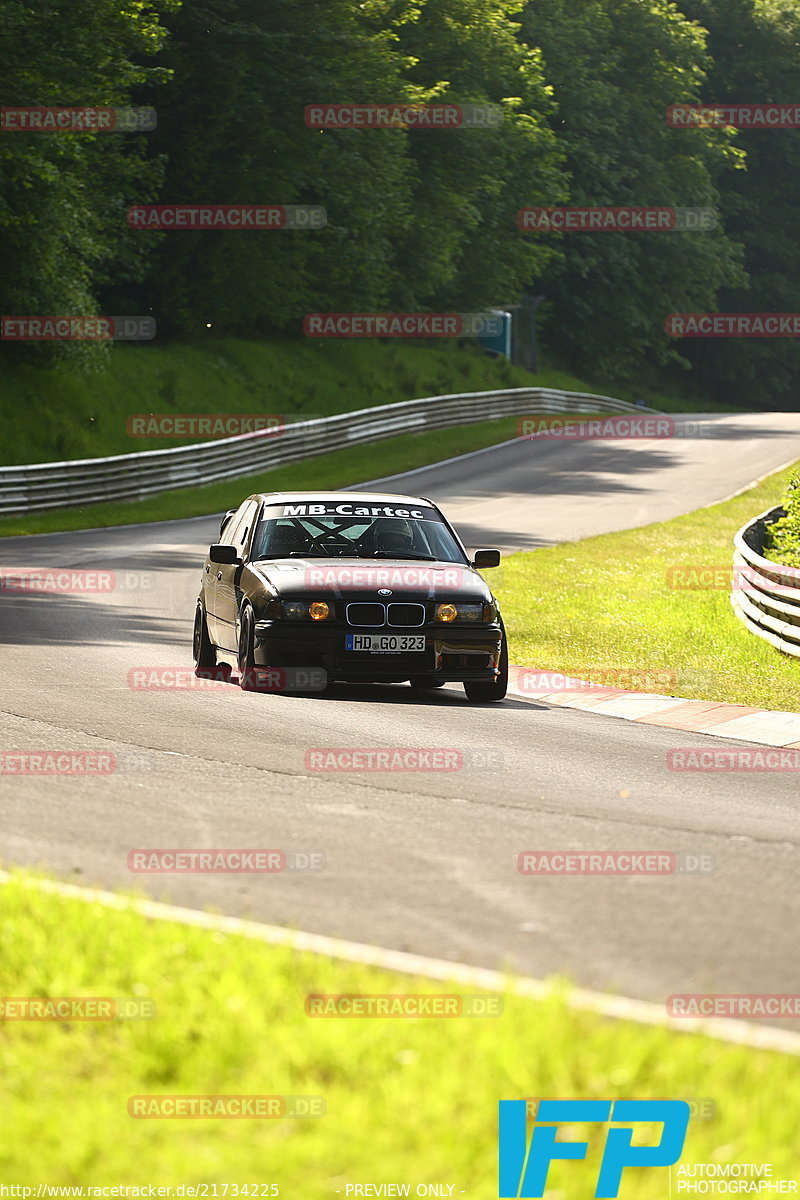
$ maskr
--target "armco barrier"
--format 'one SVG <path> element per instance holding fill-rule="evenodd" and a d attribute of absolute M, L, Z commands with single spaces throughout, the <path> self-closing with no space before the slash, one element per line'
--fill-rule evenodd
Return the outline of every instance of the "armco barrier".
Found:
<path fill-rule="evenodd" d="M 373 442 L 402 433 L 437 429 L 533 412 L 555 413 L 618 412 L 652 413 L 656 411 L 613 398 L 541 388 L 515 389 L 431 397 L 288 424 L 279 436 L 250 433 L 205 443 L 98 458 L 0 468 L 0 515 L 82 505 L 104 501 L 136 500 L 176 488 L 206 484 L 222 479 L 242 477 L 357 443 Z"/>
<path fill-rule="evenodd" d="M 796 568 L 784 567 L 763 557 L 762 553 L 766 525 L 786 514 L 785 509 L 778 507 L 767 511 L 739 530 L 734 539 L 734 585 L 731 598 L 735 613 L 750 632 L 769 642 L 781 652 L 800 658 L 800 572 Z"/>

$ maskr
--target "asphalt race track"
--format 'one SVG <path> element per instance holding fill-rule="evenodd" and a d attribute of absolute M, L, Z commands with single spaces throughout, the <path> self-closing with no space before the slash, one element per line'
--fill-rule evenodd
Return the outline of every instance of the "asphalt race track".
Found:
<path fill-rule="evenodd" d="M 471 706 L 457 685 L 420 698 L 406 686 L 339 687 L 323 698 L 245 694 L 234 684 L 156 691 L 129 688 L 129 669 L 190 665 L 192 620 L 204 548 L 217 534 L 218 518 L 7 540 L 0 543 L 0 568 L 44 566 L 115 572 L 116 590 L 88 595 L 0 593 L 3 682 L 0 750 L 94 752 L 116 755 L 117 771 L 93 777 L 0 776 L 2 862 L 43 866 L 74 882 L 145 890 L 154 897 L 360 941 L 539 976 L 563 972 L 584 986 L 662 1002 L 671 992 L 787 992 L 800 991 L 796 959 L 798 779 L 792 775 L 676 774 L 666 770 L 665 753 L 672 747 L 736 744 L 512 698 L 497 706 Z M 525 548 L 662 519 L 721 499 L 800 454 L 800 413 L 705 418 L 715 435 L 648 441 L 517 443 L 395 480 L 386 489 L 428 495 L 441 503 L 470 546 Z M 127 866 L 130 849 L 176 847 L 277 848 L 321 854 L 325 868 L 266 875 L 133 875 Z M 651 877 L 533 878 L 517 872 L 516 854 L 535 849 L 670 851 L 713 858 L 713 871 Z M 305 762 L 314 747 L 446 747 L 464 752 L 465 768 L 446 772 L 318 773 Z"/>
<path fill-rule="evenodd" d="M 797 458 L 800 447 L 800 423 L 796 413 L 675 416 L 677 436 L 660 439 L 601 440 L 517 439 L 502 446 L 394 478 L 385 487 L 433 497 L 442 505 L 468 545 L 496 546 L 506 551 L 525 550 L 665 520 L 720 501 Z M 361 486 L 373 490 L 386 481 L 379 478 Z"/>

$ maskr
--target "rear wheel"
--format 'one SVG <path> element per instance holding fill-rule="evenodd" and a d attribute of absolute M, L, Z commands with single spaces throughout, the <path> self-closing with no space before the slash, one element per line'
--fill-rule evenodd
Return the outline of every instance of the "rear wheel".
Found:
<path fill-rule="evenodd" d="M 490 682 L 465 682 L 464 687 L 467 698 L 471 701 L 479 703 L 485 703 L 499 701 L 505 698 L 508 685 L 508 652 L 506 636 L 503 629 L 500 658 L 500 669 L 497 678 Z"/>
<path fill-rule="evenodd" d="M 254 622 L 252 610 L 248 605 L 244 605 L 240 613 L 237 657 L 240 687 L 248 692 L 257 690 L 257 680 L 254 655 Z"/>
<path fill-rule="evenodd" d="M 217 665 L 216 649 L 210 639 L 208 631 L 205 611 L 202 603 L 198 600 L 195 615 L 193 637 L 193 655 L 195 674 L 204 676 L 215 669 Z"/>

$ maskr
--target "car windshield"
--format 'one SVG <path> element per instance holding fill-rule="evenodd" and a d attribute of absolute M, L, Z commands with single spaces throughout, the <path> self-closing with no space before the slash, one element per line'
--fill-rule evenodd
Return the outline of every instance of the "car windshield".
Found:
<path fill-rule="evenodd" d="M 262 519 L 254 537 L 251 559 L 298 557 L 329 558 L 349 557 L 368 558 L 388 558 L 431 561 L 466 562 L 465 557 L 446 526 L 438 520 L 422 520 L 397 517 L 356 517 L 325 514 L 318 516 L 286 516 Z"/>

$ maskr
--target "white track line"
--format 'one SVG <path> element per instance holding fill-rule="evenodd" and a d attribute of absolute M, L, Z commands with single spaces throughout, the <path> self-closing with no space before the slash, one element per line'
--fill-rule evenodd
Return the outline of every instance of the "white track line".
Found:
<path fill-rule="evenodd" d="M 771 469 L 748 484 L 740 488 L 719 500 L 703 506 L 703 509 L 713 507 L 717 504 L 721 504 L 739 496 L 763 482 L 771 476 L 780 472 L 795 464 L 799 460 L 794 456 L 778 466 Z"/>
<path fill-rule="evenodd" d="M 28 879 L 0 870 L 0 883 L 21 882 L 28 887 L 68 898 L 98 903 L 110 908 L 131 911 L 148 918 L 175 922 L 253 939 L 267 944 L 289 946 L 293 949 L 409 975 L 472 986 L 495 992 L 509 992 L 536 1000 L 553 998 L 555 986 L 534 978 L 506 975 L 496 971 L 340 939 L 172 905 L 44 879 Z M 770 1026 L 759 1026 L 735 1019 L 669 1018 L 659 1005 L 650 1002 L 572 987 L 564 996 L 568 1008 L 685 1033 L 701 1033 L 712 1038 L 749 1047 L 800 1055 L 800 1034 Z"/>

